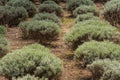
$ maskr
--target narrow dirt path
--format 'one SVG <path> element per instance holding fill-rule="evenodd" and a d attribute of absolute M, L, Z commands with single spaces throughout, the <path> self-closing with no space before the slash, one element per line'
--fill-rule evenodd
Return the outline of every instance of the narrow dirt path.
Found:
<path fill-rule="evenodd" d="M 85 78 L 88 79 L 91 74 L 90 72 L 85 69 L 83 69 L 77 66 L 78 62 L 77 64 L 76 61 L 73 60 L 73 51 L 69 50 L 65 44 L 64 41 L 65 34 L 68 33 L 74 24 L 75 19 L 73 18 L 68 17 L 71 15 L 65 10 L 64 13 L 63 23 L 61 27 L 61 32 L 58 38 L 59 39 L 51 44 L 56 45 L 56 47 L 51 48 L 52 52 L 62 60 L 63 60 L 64 68 L 63 74 L 62 75 L 60 79 L 61 80 L 83 80 L 83 79 L 85 80 Z M 63 8 L 64 10 L 65 8 L 65 4 L 60 4 Z"/>

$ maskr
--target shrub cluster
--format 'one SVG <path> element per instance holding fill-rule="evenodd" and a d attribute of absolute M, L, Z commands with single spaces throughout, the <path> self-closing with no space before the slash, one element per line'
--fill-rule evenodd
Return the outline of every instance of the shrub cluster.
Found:
<path fill-rule="evenodd" d="M 44 3 L 40 5 L 39 8 L 39 12 L 45 13 L 43 12 L 49 13 L 53 13 L 60 17 L 64 16 L 63 15 L 63 10 L 59 5 L 50 3 Z"/>
<path fill-rule="evenodd" d="M 4 56 L 8 51 L 8 42 L 4 37 L 6 33 L 6 30 L 4 26 L 0 26 L 0 57 Z"/>
<path fill-rule="evenodd" d="M 82 45 L 77 48 L 75 52 L 75 55 L 74 56 L 76 60 L 79 59 L 77 60 L 82 60 L 85 64 L 89 64 L 98 59 L 106 59 L 107 58 L 112 60 L 117 59 L 115 60 L 120 60 L 120 54 L 119 56 L 120 52 L 120 45 L 118 45 L 112 42 L 106 41 L 101 42 L 93 41 L 89 41 L 91 42 L 86 42 Z"/>
<path fill-rule="evenodd" d="M 49 2 L 54 2 L 58 3 L 62 1 L 63 0 L 41 0 L 41 4 L 42 3 L 49 1 L 47 2 L 51 1 Z"/>
<path fill-rule="evenodd" d="M 14 7 L 24 7 L 28 13 L 29 17 L 32 17 L 36 12 L 36 8 L 34 4 L 32 2 L 28 0 L 11 0 L 6 4 Z"/>
<path fill-rule="evenodd" d="M 69 0 L 67 1 L 68 5 L 68 11 L 70 11 L 72 13 L 75 9 L 81 5 L 94 5 L 93 1 L 89 0 Z"/>
<path fill-rule="evenodd" d="M 28 21 L 20 23 L 19 25 L 23 35 L 23 38 L 35 39 L 39 40 L 39 41 L 44 43 L 44 42 L 53 40 L 54 39 L 57 37 L 60 31 L 60 27 L 55 23 L 50 21 L 39 21 L 35 20 L 37 21 L 34 20 L 32 21 Z"/>
<path fill-rule="evenodd" d="M 115 25 L 120 24 L 120 1 L 118 0 L 113 0 L 109 1 L 109 2 L 105 4 L 104 12 L 104 16 L 106 20 L 108 20 L 111 24 L 117 26 Z"/>
<path fill-rule="evenodd" d="M 10 26 L 14 26 L 18 25 L 21 21 L 24 21 L 28 16 L 27 11 L 22 7 L 18 7 L 4 6 L 0 6 L 0 15 L 1 13 L 0 22 L 1 25 L 6 25 L 6 24 Z"/>
<path fill-rule="evenodd" d="M 111 0 L 91 0 L 95 2 L 100 2 L 104 3 Z"/>
<path fill-rule="evenodd" d="M 0 25 L 0 37 L 5 36 L 6 32 L 6 28 L 5 27 Z"/>
<path fill-rule="evenodd" d="M 66 2 L 68 0 L 40 0 L 42 3 L 46 1 L 53 1 L 59 4 L 61 2 Z"/>
<path fill-rule="evenodd" d="M 90 23 L 88 20 L 83 22 L 77 23 L 77 24 L 73 26 L 72 30 L 68 33 L 67 34 L 65 38 L 66 43 L 71 47 L 74 49 L 75 48 L 76 48 L 81 44 L 87 41 L 94 40 L 101 41 L 108 40 L 112 41 L 113 36 L 118 32 L 119 34 L 120 32 L 117 31 L 117 28 L 116 28 L 112 26 L 107 23 L 105 23 L 101 21 L 101 24 L 99 20 L 97 21 L 98 20 L 93 20 L 91 21 L 90 19 Z"/>
<path fill-rule="evenodd" d="M 99 60 L 95 61 L 91 64 L 88 66 L 88 69 L 92 72 L 93 76 L 93 80 L 119 80 L 120 78 L 120 70 L 119 72 L 120 68 L 120 62 L 119 62 L 115 60 L 112 61 L 108 59 L 104 59 L 106 60 Z"/>
<path fill-rule="evenodd" d="M 27 75 L 22 77 L 16 79 L 16 78 L 11 79 L 13 80 L 49 80 L 45 78 L 41 78 L 30 75 Z"/>
<path fill-rule="evenodd" d="M 44 0 L 42 4 L 56 4 L 55 1 L 51 0 Z"/>
<path fill-rule="evenodd" d="M 54 77 L 59 77 L 57 76 L 61 75 L 63 67 L 62 65 L 62 61 L 54 55 L 46 48 L 45 47 L 38 44 L 33 44 L 28 46 L 21 48 L 23 49 L 17 50 L 15 51 L 9 54 L 8 54 L 1 59 L 0 62 L 0 75 L 1 75 L 5 76 L 9 78 L 16 77 L 16 78 L 21 76 L 21 77 L 26 75 L 29 74 L 33 75 L 37 77 L 41 78 L 45 77 L 44 78 L 52 79 Z"/>
<path fill-rule="evenodd" d="M 8 51 L 9 50 L 9 46 L 7 45 L 9 45 L 7 39 L 3 37 L 0 37 L 0 57 L 4 56 Z"/>
<path fill-rule="evenodd" d="M 40 13 L 36 14 L 33 18 L 33 20 L 37 20 L 42 21 L 42 20 L 51 21 L 57 23 L 59 25 L 61 25 L 61 21 L 55 14 L 45 13 Z"/>
<path fill-rule="evenodd" d="M 77 16 L 75 22 L 76 23 L 78 23 L 82 21 L 91 20 L 97 20 L 98 22 L 99 18 L 93 15 L 93 13 L 88 13 L 86 14 L 82 14 Z"/>
<path fill-rule="evenodd" d="M 89 13 L 93 13 L 94 15 L 98 15 L 98 10 L 95 5 L 90 6 L 92 5 L 88 6 L 89 5 L 80 5 L 80 6 L 76 8 L 73 12 L 73 14 L 75 17 L 79 15 Z"/>

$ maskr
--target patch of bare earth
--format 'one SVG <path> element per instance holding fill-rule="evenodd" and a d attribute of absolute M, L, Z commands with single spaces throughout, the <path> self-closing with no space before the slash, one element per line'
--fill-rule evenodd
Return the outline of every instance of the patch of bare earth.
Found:
<path fill-rule="evenodd" d="M 74 24 L 75 19 L 73 18 L 68 17 L 71 15 L 65 10 L 64 12 L 63 23 L 61 27 L 61 32 L 58 38 L 58 40 L 53 42 L 52 45 L 56 45 L 56 47 L 52 48 L 51 47 L 52 52 L 62 60 L 63 60 L 64 68 L 64 70 L 62 76 L 61 75 L 60 80 L 88 80 L 88 79 L 91 75 L 91 74 L 88 70 L 80 68 L 79 66 L 78 68 L 78 64 L 80 66 L 77 62 L 73 60 L 73 56 L 75 54 L 73 54 L 74 52 L 70 50 L 69 49 L 67 45 L 65 43 L 64 38 L 66 33 L 68 33 Z M 65 7 L 65 5 L 63 4 L 61 5 Z"/>
<path fill-rule="evenodd" d="M 26 45 L 34 43 L 34 41 L 32 40 L 23 40 L 21 34 L 19 27 L 11 27 L 13 28 L 8 28 L 7 31 L 7 35 L 6 36 L 10 44 L 10 51 L 13 50 L 19 49 Z"/>

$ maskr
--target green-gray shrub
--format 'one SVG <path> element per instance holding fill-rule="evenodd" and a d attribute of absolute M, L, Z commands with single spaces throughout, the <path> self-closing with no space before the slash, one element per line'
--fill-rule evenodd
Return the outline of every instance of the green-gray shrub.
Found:
<path fill-rule="evenodd" d="M 6 25 L 6 24 L 10 26 L 17 26 L 20 22 L 25 20 L 28 16 L 28 14 L 26 10 L 22 7 L 18 7 L 4 6 L 0 6 L 0 15 L 1 13 L 0 22 L 1 25 Z"/>
<path fill-rule="evenodd" d="M 81 5 L 94 5 L 93 1 L 89 0 L 68 0 L 67 2 L 67 6 L 69 12 L 70 10 L 71 14 L 75 9 Z"/>
<path fill-rule="evenodd" d="M 106 20 L 107 20 L 113 25 L 117 26 L 119 24 L 120 26 L 120 1 L 118 0 L 113 0 L 109 1 L 109 2 L 105 4 L 104 12 L 104 16 Z"/>
<path fill-rule="evenodd" d="M 31 45 L 25 47 L 19 50 L 13 51 L 12 53 L 8 54 L 1 59 L 0 62 L 0 75 L 2 75 L 8 77 L 9 77 L 9 79 L 13 77 L 17 77 L 16 78 L 21 76 L 21 77 L 26 75 L 29 74 L 33 75 L 40 78 L 46 77 L 44 78 L 52 79 L 54 77 L 59 77 L 57 76 L 61 75 L 63 67 L 62 62 L 61 60 L 51 53 L 49 52 L 51 51 L 47 51 L 45 47 L 44 48 L 43 50 L 43 46 L 42 46 L 38 44 L 32 44 L 32 48 Z M 38 48 L 35 48 L 36 47 Z"/>
<path fill-rule="evenodd" d="M 45 13 L 43 12 L 48 13 L 53 13 L 60 17 L 64 16 L 63 15 L 63 10 L 59 5 L 55 4 L 41 4 L 39 7 L 39 12 L 41 13 Z"/>
<path fill-rule="evenodd" d="M 46 78 L 42 78 L 36 77 L 33 75 L 28 75 L 30 74 L 27 75 L 22 77 L 16 78 L 12 78 L 12 80 L 49 80 Z"/>
<path fill-rule="evenodd" d="M 98 15 L 99 11 L 98 13 L 98 10 L 95 5 L 90 6 L 92 5 L 88 6 L 89 5 L 80 5 L 80 6 L 76 8 L 73 12 L 73 14 L 75 17 L 79 15 L 89 13 L 93 13 L 94 15 Z"/>
<path fill-rule="evenodd" d="M 12 16 L 10 20 L 9 21 L 8 25 L 11 26 L 17 26 L 21 21 L 25 21 L 26 19 L 27 17 L 28 19 L 28 14 L 26 10 L 27 9 L 25 9 L 22 7 L 11 7 L 10 11 L 12 12 L 12 15 L 9 16 Z"/>
<path fill-rule="evenodd" d="M 75 52 L 74 57 L 76 60 L 80 60 L 84 62 L 85 66 L 86 64 L 90 64 L 94 61 L 100 59 L 107 59 L 107 58 L 112 60 L 116 59 L 114 60 L 120 60 L 120 45 L 116 44 L 112 42 L 107 41 L 101 42 L 93 41 L 89 41 L 91 42 L 86 42 L 82 45 L 81 45 L 77 48 Z"/>
<path fill-rule="evenodd" d="M 111 0 L 91 0 L 95 2 L 100 2 L 104 3 Z"/>
<path fill-rule="evenodd" d="M 52 0 L 47 0 L 43 1 L 42 5 L 43 4 L 57 4 Z"/>
<path fill-rule="evenodd" d="M 116 28 L 105 22 L 104 22 L 97 20 L 90 20 L 92 21 L 87 20 L 87 21 L 76 23 L 78 24 L 74 25 L 70 32 L 67 33 L 65 37 L 65 40 L 66 44 L 73 48 L 73 49 L 76 48 L 81 44 L 87 41 L 94 40 L 100 41 L 109 40 L 114 42 L 113 40 L 113 36 L 117 35 L 116 34 L 120 35 L 117 28 Z M 118 38 L 115 39 L 120 40 L 119 36 Z M 91 23 L 92 22 L 94 23 Z"/>
<path fill-rule="evenodd" d="M 5 36 L 7 30 L 6 30 L 5 26 L 0 25 L 0 37 L 3 36 Z"/>
<path fill-rule="evenodd" d="M 36 12 L 36 7 L 35 6 L 31 1 L 27 0 L 11 0 L 6 4 L 14 7 L 23 7 L 27 10 L 29 17 L 32 17 Z"/>
<path fill-rule="evenodd" d="M 61 21 L 55 14 L 45 13 L 40 13 L 36 14 L 33 18 L 33 20 L 40 20 L 38 21 L 44 20 L 51 21 L 57 23 L 59 25 L 61 25 L 62 22 Z"/>
<path fill-rule="evenodd" d="M 93 13 L 88 13 L 86 14 L 78 15 L 76 18 L 75 23 L 78 23 L 82 21 L 91 20 L 99 20 L 99 17 L 94 16 Z"/>
<path fill-rule="evenodd" d="M 41 0 L 41 3 L 43 3 L 47 1 L 53 1 L 57 3 L 59 3 L 63 1 L 64 0 Z"/>
<path fill-rule="evenodd" d="M 82 22 L 78 22 L 78 24 L 75 24 L 75 27 L 80 27 L 80 25 L 86 26 L 87 24 L 87 26 L 90 25 L 105 26 L 110 26 L 109 22 L 100 20 L 101 19 L 95 19 L 97 20 L 92 19 L 91 20 L 87 20 Z"/>
<path fill-rule="evenodd" d="M 35 20 L 37 21 L 28 21 L 20 23 L 19 25 L 22 32 L 23 38 L 34 39 L 40 40 L 39 41 L 44 43 L 45 42 L 54 40 L 58 35 L 60 31 L 60 27 L 55 23 L 50 21 L 39 21 Z"/>
<path fill-rule="evenodd" d="M 9 49 L 9 45 L 7 39 L 5 39 L 5 38 L 0 36 L 0 57 L 4 56 L 8 51 Z"/>
<path fill-rule="evenodd" d="M 91 64 L 88 66 L 88 69 L 92 72 L 93 78 L 92 80 L 119 80 L 120 78 L 120 70 L 119 72 L 120 68 L 120 62 L 119 62 L 115 60 L 111 61 L 113 60 L 106 59 L 104 60 L 99 60 L 95 61 Z"/>
<path fill-rule="evenodd" d="M 41 0 L 42 3 L 47 2 L 53 2 L 51 3 L 55 2 L 58 3 L 62 1 L 59 0 Z"/>

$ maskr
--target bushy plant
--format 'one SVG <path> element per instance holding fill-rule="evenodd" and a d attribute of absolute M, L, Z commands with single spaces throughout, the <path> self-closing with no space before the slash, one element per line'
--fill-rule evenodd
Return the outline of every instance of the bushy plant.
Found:
<path fill-rule="evenodd" d="M 0 22 L 1 25 L 6 25 L 6 24 L 10 26 L 14 26 L 18 25 L 21 21 L 24 21 L 28 16 L 28 14 L 26 10 L 22 7 L 18 7 L 14 8 L 16 7 L 6 6 L 0 6 L 0 15 L 1 13 Z"/>
<path fill-rule="evenodd" d="M 109 1 L 109 2 L 105 4 L 104 11 L 104 15 L 105 19 L 109 21 L 112 25 L 115 25 L 120 24 L 120 1 L 118 0 L 113 0 Z"/>
<path fill-rule="evenodd" d="M 7 39 L 5 39 L 5 38 L 0 36 L 0 57 L 4 56 L 8 51 L 9 49 L 8 48 L 8 44 L 9 46 Z"/>
<path fill-rule="evenodd" d="M 64 16 L 63 15 L 63 10 L 59 5 L 55 4 L 41 4 L 39 7 L 39 12 L 40 12 L 53 13 L 60 17 Z"/>
<path fill-rule="evenodd" d="M 120 60 L 120 54 L 119 56 L 120 52 L 120 45 L 114 44 L 116 43 L 111 42 L 107 41 L 109 42 L 106 41 L 102 42 L 93 41 L 89 41 L 91 42 L 86 42 L 82 45 L 80 46 L 76 49 L 75 54 L 74 56 L 76 60 L 81 60 L 86 64 L 84 65 L 89 64 L 98 59 L 106 59 L 107 58 L 113 60 L 113 59 Z"/>
<path fill-rule="evenodd" d="M 4 38 L 4 37 L 6 33 L 6 28 L 4 26 L 0 26 L 0 57 L 4 56 L 8 51 L 8 43 L 7 39 Z"/>
<path fill-rule="evenodd" d="M 3 24 L 5 25 L 6 24 L 10 21 L 7 19 L 11 19 L 9 17 L 10 11 L 6 8 L 9 6 L 0 6 L 0 13 L 1 15 L 0 20 L 0 24 L 4 25 Z"/>
<path fill-rule="evenodd" d="M 35 6 L 31 1 L 27 0 L 11 0 L 6 4 L 14 7 L 23 7 L 27 10 L 29 17 L 32 17 L 36 12 L 36 7 Z"/>
<path fill-rule="evenodd" d="M 0 25 L 0 37 L 3 36 L 5 36 L 6 32 L 7 31 L 5 27 Z"/>
<path fill-rule="evenodd" d="M 51 22 L 47 21 L 28 21 L 20 23 L 20 25 L 19 25 L 23 35 L 23 38 L 36 39 L 40 41 L 41 42 L 45 42 L 50 41 L 56 38 L 58 35 L 60 31 L 60 27 L 55 23 L 50 21 Z"/>
<path fill-rule="evenodd" d="M 100 2 L 104 3 L 111 0 L 91 0 L 95 2 Z"/>
<path fill-rule="evenodd" d="M 46 1 L 53 1 L 57 3 L 61 2 L 61 0 L 41 0 L 42 4 L 43 3 Z"/>
<path fill-rule="evenodd" d="M 11 16 L 11 18 L 8 23 L 9 26 L 13 26 L 11 25 L 16 26 L 20 23 L 20 22 L 25 20 L 28 16 L 28 14 L 26 10 L 27 9 L 25 9 L 22 7 L 15 7 L 17 8 L 12 7 L 9 9 L 12 13 L 13 14 L 9 16 Z"/>
<path fill-rule="evenodd" d="M 49 52 L 51 51 L 46 51 L 46 50 L 45 46 L 43 50 L 43 46 L 42 46 L 38 44 L 33 45 L 35 44 L 33 44 L 31 48 L 31 45 L 25 47 L 19 50 L 17 50 L 9 54 L 8 54 L 1 59 L 0 62 L 0 75 L 2 75 L 10 78 L 14 77 L 18 78 L 16 77 L 24 76 L 28 74 L 34 75 L 35 76 L 41 78 L 46 77 L 44 78 L 52 79 L 54 77 L 58 77 L 62 72 L 63 67 L 62 65 L 62 61 L 54 55 L 51 53 Z M 36 47 L 37 45 L 37 50 L 36 48 L 32 48 L 33 46 Z M 45 48 L 45 52 L 44 50 Z"/>
<path fill-rule="evenodd" d="M 98 10 L 95 5 L 90 6 L 92 5 L 88 6 L 89 5 L 80 5 L 80 6 L 76 8 L 73 12 L 73 14 L 75 17 L 79 15 L 89 13 L 93 13 L 94 15 L 98 15 Z"/>
<path fill-rule="evenodd" d="M 22 77 L 16 79 L 16 78 L 11 79 L 13 80 L 47 80 L 49 79 L 35 77 L 33 74 L 33 76 L 31 75 L 27 75 Z"/>
<path fill-rule="evenodd" d="M 61 21 L 55 14 L 45 13 L 38 13 L 40 14 L 36 14 L 33 18 L 33 20 L 40 20 L 38 21 L 44 20 L 51 21 L 57 23 L 59 25 L 61 25 Z"/>
<path fill-rule="evenodd" d="M 68 5 L 68 11 L 70 11 L 72 13 L 75 9 L 81 5 L 94 5 L 93 1 L 89 0 L 69 0 L 67 1 Z"/>
<path fill-rule="evenodd" d="M 109 40 L 112 41 L 113 37 L 117 32 L 120 33 L 120 32 L 118 32 L 117 28 L 116 28 L 112 26 L 107 23 L 101 22 L 98 20 L 99 21 L 95 20 L 93 21 L 93 20 L 89 22 L 88 19 L 87 21 L 81 22 L 80 22 L 74 26 L 73 27 L 70 32 L 66 34 L 65 40 L 66 44 L 73 48 L 73 49 L 76 48 L 81 44 L 87 41 L 94 40 L 101 41 L 105 40 Z M 91 22 L 95 22 L 93 23 L 89 23 Z M 96 23 L 97 22 L 99 23 Z"/>
<path fill-rule="evenodd" d="M 112 61 L 108 59 L 104 59 L 106 60 L 99 60 L 95 61 L 91 64 L 88 66 L 88 69 L 92 72 L 93 76 L 93 80 L 119 80 L 120 78 L 120 70 L 119 72 L 120 68 L 120 62 L 119 62 L 115 60 Z"/>
<path fill-rule="evenodd" d="M 104 26 L 110 26 L 109 22 L 100 20 L 101 19 L 93 19 L 89 20 L 86 20 L 82 22 L 79 22 L 73 26 L 78 27 L 80 27 L 80 25 L 86 26 L 91 25 Z"/>
<path fill-rule="evenodd" d="M 52 0 L 44 0 L 42 4 L 57 4 Z"/>
<path fill-rule="evenodd" d="M 91 20 L 99 20 L 99 17 L 94 16 L 93 13 L 88 13 L 86 14 L 78 15 L 76 18 L 75 23 L 78 23 L 82 21 Z"/>

